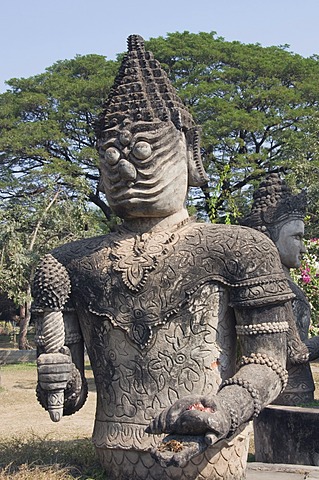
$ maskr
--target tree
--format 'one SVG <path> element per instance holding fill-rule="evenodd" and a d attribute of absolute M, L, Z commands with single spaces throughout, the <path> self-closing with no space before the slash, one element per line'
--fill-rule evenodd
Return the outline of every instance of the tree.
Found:
<path fill-rule="evenodd" d="M 99 176 L 97 154 L 95 146 L 94 124 L 101 109 L 103 101 L 107 96 L 118 67 L 117 62 L 106 61 L 105 57 L 97 55 L 78 56 L 71 60 L 59 61 L 42 74 L 26 79 L 12 79 L 7 82 L 11 89 L 0 96 L 0 163 L 1 167 L 0 186 L 2 199 L 29 195 L 33 196 L 45 190 L 49 180 L 74 199 L 81 195 L 86 195 L 87 199 L 102 209 L 107 217 L 111 217 L 111 211 L 101 197 L 97 189 Z"/>
<path fill-rule="evenodd" d="M 151 50 L 166 70 L 181 96 L 192 112 L 197 123 L 202 126 L 202 155 L 210 179 L 203 191 L 193 189 L 189 198 L 190 208 L 207 217 L 207 210 L 212 221 L 235 222 L 247 211 L 252 191 L 266 173 L 282 171 L 295 189 L 306 187 L 310 193 L 312 236 L 319 236 L 317 209 L 319 203 L 318 186 L 319 124 L 318 120 L 319 68 L 318 57 L 304 58 L 288 51 L 287 46 L 265 48 L 258 45 L 245 45 L 238 42 L 227 42 L 213 32 L 195 34 L 185 32 L 169 34 L 146 42 L 146 48 Z M 35 260 L 42 253 L 76 235 L 81 236 L 85 230 L 74 205 L 81 206 L 81 215 L 93 215 L 93 230 L 97 213 L 88 206 L 96 205 L 108 221 L 115 221 L 105 200 L 98 190 L 99 177 L 98 158 L 95 143 L 94 125 L 111 88 L 120 63 L 98 55 L 86 55 L 58 62 L 41 74 L 25 79 L 12 79 L 7 82 L 10 90 L 0 95 L 0 199 L 1 203 L 0 242 L 2 257 L 0 279 L 14 299 L 29 299 L 28 290 Z M 69 211 L 68 221 L 60 214 Z M 31 239 L 36 237 L 33 245 Z"/>
<path fill-rule="evenodd" d="M 58 245 L 90 234 L 101 233 L 108 227 L 96 211 L 89 206 L 91 202 L 101 208 L 107 218 L 111 219 L 110 210 L 98 193 L 98 181 L 99 175 L 95 145 L 94 126 L 99 111 L 112 83 L 118 64 L 97 55 L 88 55 L 69 60 L 57 62 L 44 73 L 28 79 L 11 79 L 8 83 L 11 89 L 0 96 L 0 197 L 1 201 L 0 226 L 0 287 L 24 312 L 20 325 L 19 348 L 27 348 L 26 334 L 30 317 L 31 283 L 35 267 L 40 257 Z"/>
<path fill-rule="evenodd" d="M 266 173 L 281 171 L 291 176 L 287 179 L 295 188 L 310 187 L 318 182 L 318 122 L 313 120 L 318 115 L 319 65 L 317 56 L 307 59 L 288 51 L 288 46 L 268 47 L 226 41 L 212 32 L 195 34 L 183 32 L 152 39 L 145 44 L 165 68 L 184 101 L 191 109 L 198 124 L 202 126 L 202 155 L 211 180 L 203 192 L 192 192 L 191 202 L 203 212 L 206 198 L 211 220 L 234 221 L 246 212 L 252 191 Z M 97 188 L 99 176 L 97 153 L 95 149 L 94 123 L 113 82 L 119 63 L 97 55 L 88 55 L 56 63 L 43 74 L 27 79 L 14 79 L 7 82 L 12 90 L 0 95 L 0 151 L 1 177 L 6 185 L 11 178 L 10 193 L 5 189 L 6 195 L 17 194 L 17 186 L 27 173 L 34 176 L 34 183 L 28 184 L 31 191 L 45 187 L 46 178 L 56 175 L 55 181 L 76 198 L 78 190 L 105 212 L 108 219 L 112 214 Z M 312 173 L 311 182 L 305 179 L 310 169 Z"/>
<path fill-rule="evenodd" d="M 20 324 L 19 348 L 24 349 L 28 347 L 26 335 L 31 313 L 31 285 L 36 265 L 41 257 L 54 248 L 64 243 L 88 236 L 92 236 L 106 232 L 106 228 L 97 211 L 88 209 L 84 199 L 78 198 L 76 204 L 61 190 L 57 188 L 52 188 L 33 198 L 21 197 L 0 202 L 0 291 L 4 292 L 25 313 L 21 315 Z"/>
<path fill-rule="evenodd" d="M 104 213 L 104 219 L 113 219 L 110 210 L 98 191 L 99 174 L 94 132 L 94 124 L 112 83 L 118 64 L 97 55 L 88 55 L 69 60 L 57 62 L 44 73 L 28 79 L 11 79 L 8 83 L 11 89 L 0 96 L 0 167 L 0 197 L 1 201 L 0 226 L 0 287 L 25 313 L 20 324 L 19 348 L 27 347 L 26 334 L 30 316 L 31 284 L 35 267 L 40 257 L 58 245 L 88 235 L 105 232 L 108 225 L 91 205 L 97 205 Z"/>
<path fill-rule="evenodd" d="M 318 117 L 319 85 L 319 65 L 317 56 L 307 59 L 288 51 L 288 45 L 265 48 L 259 45 L 245 45 L 238 42 L 227 42 L 213 32 L 194 34 L 186 32 L 168 34 L 166 38 L 161 37 L 147 41 L 147 46 L 166 69 L 186 104 L 190 107 L 197 122 L 203 128 L 202 155 L 210 177 L 209 190 L 211 219 L 225 220 L 227 211 L 233 221 L 245 212 L 252 191 L 266 173 L 276 172 L 293 173 L 289 179 L 298 188 L 310 185 L 305 180 L 306 172 L 312 171 L 311 185 L 318 183 L 318 122 L 313 120 Z"/>

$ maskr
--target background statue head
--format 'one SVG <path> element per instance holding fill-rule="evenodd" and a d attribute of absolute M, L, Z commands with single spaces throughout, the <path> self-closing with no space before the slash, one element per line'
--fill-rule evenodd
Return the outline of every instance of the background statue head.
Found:
<path fill-rule="evenodd" d="M 299 267 L 302 255 L 306 250 L 303 243 L 304 227 L 304 219 L 306 211 L 307 201 L 306 195 L 304 191 L 294 196 L 285 182 L 278 174 L 270 174 L 261 183 L 258 189 L 254 192 L 253 199 L 253 203 L 250 215 L 244 220 L 243 224 L 258 230 L 264 233 L 271 238 L 276 245 L 279 252 L 282 264 L 289 269 Z"/>
<path fill-rule="evenodd" d="M 111 208 L 122 218 L 139 217 L 164 217 L 172 214 L 184 207 L 188 186 L 199 186 L 208 182 L 201 160 L 199 130 L 194 123 L 191 115 L 182 102 L 163 69 L 150 52 L 145 51 L 143 39 L 137 35 L 133 35 L 128 38 L 128 52 L 123 59 L 120 69 L 101 116 L 97 131 L 101 175 L 100 190 L 104 192 Z"/>

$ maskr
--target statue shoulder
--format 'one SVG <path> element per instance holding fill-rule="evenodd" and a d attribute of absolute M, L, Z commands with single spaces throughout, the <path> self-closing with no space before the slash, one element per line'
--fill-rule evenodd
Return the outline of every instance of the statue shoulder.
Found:
<path fill-rule="evenodd" d="M 57 310 L 63 309 L 67 302 L 71 291 L 71 283 L 69 269 L 73 262 L 80 261 L 85 257 L 91 256 L 108 248 L 110 243 L 110 236 L 107 235 L 71 242 L 55 249 L 50 253 L 45 255 L 40 261 L 36 270 L 32 286 L 33 307 L 33 311 L 42 311 L 46 309 Z"/>
<path fill-rule="evenodd" d="M 287 279 L 283 271 L 278 251 L 273 242 L 264 234 L 248 227 L 227 225 L 209 224 L 195 224 L 192 235 L 188 236 L 189 247 L 197 242 L 197 251 L 200 251 L 199 242 L 201 243 L 202 257 L 201 262 L 214 278 L 229 286 L 231 290 L 231 305 L 240 307 L 251 306 L 261 306 L 272 303 L 279 303 L 291 300 L 294 296 L 289 287 Z"/>
<path fill-rule="evenodd" d="M 73 261 L 92 255 L 110 247 L 113 238 L 113 234 L 109 234 L 101 236 L 89 238 L 79 240 L 65 244 L 53 250 L 51 253 L 59 262 L 66 266 Z"/>
<path fill-rule="evenodd" d="M 261 267 L 257 272 L 265 274 L 272 273 L 274 268 L 284 276 L 278 251 L 274 243 L 265 234 L 248 227 L 233 225 L 211 224 L 196 224 L 196 228 L 200 229 L 205 240 L 207 247 L 213 255 L 216 254 L 222 255 L 229 264 L 233 263 L 238 266 L 237 271 L 240 272 L 253 273 L 254 269 L 254 265 Z"/>

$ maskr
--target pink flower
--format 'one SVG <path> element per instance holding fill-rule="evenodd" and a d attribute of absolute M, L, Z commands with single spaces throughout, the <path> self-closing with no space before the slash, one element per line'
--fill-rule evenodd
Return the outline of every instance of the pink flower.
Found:
<path fill-rule="evenodd" d="M 311 276 L 305 271 L 303 271 L 301 277 L 302 275 L 302 281 L 307 284 L 311 282 Z"/>
<path fill-rule="evenodd" d="M 305 275 L 309 275 L 310 269 L 309 265 L 308 267 L 307 265 L 305 268 L 300 268 L 300 271 L 302 276 Z"/>

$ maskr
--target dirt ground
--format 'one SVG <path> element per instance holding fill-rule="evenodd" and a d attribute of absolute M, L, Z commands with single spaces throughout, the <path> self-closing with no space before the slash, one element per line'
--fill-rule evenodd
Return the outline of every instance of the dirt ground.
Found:
<path fill-rule="evenodd" d="M 42 438 L 46 437 L 52 440 L 65 440 L 75 438 L 91 437 L 93 429 L 95 410 L 96 395 L 93 377 L 91 369 L 87 369 L 86 374 L 89 385 L 89 393 L 87 401 L 80 411 L 73 415 L 68 417 L 63 417 L 60 422 L 55 423 L 50 420 L 49 415 L 40 405 L 36 399 L 35 390 L 37 378 L 36 367 L 28 366 L 7 365 L 0 367 L 1 384 L 0 389 L 0 438 L 21 437 L 32 435 Z"/>

